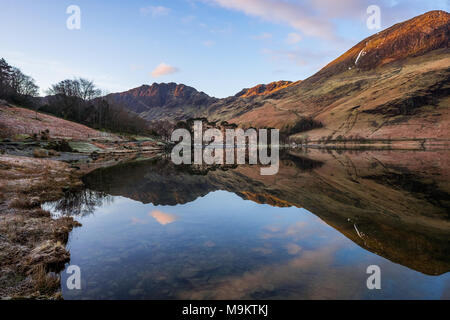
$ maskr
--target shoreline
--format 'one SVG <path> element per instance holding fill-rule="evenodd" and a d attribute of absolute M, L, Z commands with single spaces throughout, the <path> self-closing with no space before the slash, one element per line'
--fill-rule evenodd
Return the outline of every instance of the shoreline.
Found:
<path fill-rule="evenodd" d="M 147 151 L 134 149 L 123 152 L 117 152 L 91 153 L 73 153 L 73 158 L 69 160 L 43 158 L 36 158 L 20 155 L 0 154 L 0 295 L 0 299 L 62 299 L 60 279 L 59 274 L 70 260 L 70 253 L 66 248 L 70 232 L 81 225 L 71 217 L 52 218 L 51 213 L 40 208 L 43 203 L 57 200 L 63 197 L 66 191 L 83 188 L 82 176 L 97 169 L 142 159 L 149 159 L 161 156 L 162 149 L 153 148 Z M 343 148 L 347 144 L 332 144 L 324 145 L 304 144 L 296 147 L 322 150 L 333 149 L 355 151 L 359 150 L 364 151 L 361 145 L 352 144 L 352 148 Z M 423 151 L 423 144 L 421 148 L 388 148 L 392 150 Z M 62 158 L 69 153 L 60 153 Z M 378 144 L 371 144 L 373 148 Z M 408 146 L 417 146 L 416 143 Z"/>
<path fill-rule="evenodd" d="M 444 140 L 424 138 L 422 139 L 406 139 L 382 140 L 378 139 L 374 140 L 369 139 L 360 141 L 349 140 L 311 141 L 303 142 L 293 139 L 292 138 L 292 143 L 296 144 L 296 146 L 306 148 L 324 149 L 349 150 L 418 150 L 416 151 L 425 150 L 450 150 L 450 140 Z"/>
<path fill-rule="evenodd" d="M 78 161 L 71 164 L 60 160 L 42 159 L 24 156 L 4 154 L 0 156 L 0 293 L 0 300 L 21 299 L 34 299 L 57 300 L 62 298 L 59 272 L 63 270 L 66 263 L 70 261 L 70 253 L 66 248 L 70 232 L 81 225 L 71 217 L 52 218 L 51 213 L 42 209 L 41 205 L 46 202 L 55 201 L 63 197 L 66 191 L 83 187 L 82 176 L 98 168 L 111 166 L 143 157 L 153 157 L 158 156 L 158 149 L 146 152 L 108 153 L 97 155 L 92 159 L 92 155 L 78 154 Z"/>

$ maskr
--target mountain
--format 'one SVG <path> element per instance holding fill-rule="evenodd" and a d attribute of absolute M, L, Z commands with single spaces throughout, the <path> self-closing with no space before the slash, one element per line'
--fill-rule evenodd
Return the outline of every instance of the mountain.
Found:
<path fill-rule="evenodd" d="M 397 24 L 362 41 L 335 60 L 330 63 L 315 75 L 308 80 L 312 81 L 335 75 L 355 68 L 362 71 L 369 71 L 390 63 L 402 61 L 410 57 L 420 56 L 437 49 L 448 48 L 450 36 L 449 18 L 449 14 L 443 11 L 432 11 L 404 22 Z"/>
<path fill-rule="evenodd" d="M 206 94 L 186 85 L 173 83 L 163 83 L 159 84 L 155 83 L 150 86 L 146 85 L 120 93 L 107 94 L 106 99 L 112 102 L 119 103 L 134 112 L 149 120 L 171 119 L 171 120 L 188 117 L 195 114 L 218 100 L 211 97 Z"/>
<path fill-rule="evenodd" d="M 432 11 L 387 29 L 372 36 L 361 42 L 311 77 L 303 81 L 264 97 L 256 97 L 242 109 L 238 107 L 229 113 L 227 121 L 244 127 L 253 126 L 257 127 L 266 126 L 281 128 L 291 127 L 303 118 L 311 118 L 323 124 L 322 128 L 297 133 L 294 137 L 300 140 L 307 138 L 314 141 L 329 139 L 448 139 L 449 134 L 450 76 L 450 14 L 443 11 Z M 211 119 L 216 115 L 210 114 Z"/>
<path fill-rule="evenodd" d="M 256 86 L 251 88 L 243 89 L 243 90 L 234 96 L 244 98 L 255 96 L 263 95 L 267 95 L 288 87 L 292 85 L 294 83 L 290 81 L 275 81 L 277 82 L 272 82 L 268 84 L 260 84 Z"/>
<path fill-rule="evenodd" d="M 168 84 L 155 84 L 108 96 L 115 101 L 123 103 L 130 109 L 137 112 L 146 119 L 155 120 L 161 119 L 174 121 L 196 117 L 205 117 L 214 121 L 227 121 L 243 127 L 275 127 L 291 133 L 295 139 L 313 141 L 336 140 L 400 140 L 423 139 L 448 140 L 450 132 L 449 124 L 450 86 L 450 14 L 444 11 L 431 11 L 413 19 L 397 24 L 362 41 L 309 78 L 295 83 L 280 81 L 243 90 L 234 96 L 223 99 L 213 98 L 184 85 Z M 306 118 L 310 118 L 323 126 L 301 133 L 298 124 Z"/>

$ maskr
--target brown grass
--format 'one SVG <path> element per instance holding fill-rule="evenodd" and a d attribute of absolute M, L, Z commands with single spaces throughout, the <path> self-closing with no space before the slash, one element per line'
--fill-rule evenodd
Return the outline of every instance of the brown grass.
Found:
<path fill-rule="evenodd" d="M 46 217 L 51 217 L 51 213 L 48 211 L 41 209 L 43 208 L 39 208 L 35 210 L 30 212 L 29 216 L 35 218 Z"/>
<path fill-rule="evenodd" d="M 51 273 L 47 273 L 46 268 L 41 263 L 33 268 L 32 274 L 34 289 L 42 295 L 48 296 L 52 295 L 60 289 L 60 277 L 56 275 Z"/>
<path fill-rule="evenodd" d="M 23 233 L 22 231 L 25 221 L 24 217 L 21 215 L 17 215 L 10 219 L 8 219 L 7 223 L 3 224 L 0 224 L 0 233 L 7 239 L 12 242 L 16 242 L 22 244 L 26 243 L 28 239 L 25 235 L 21 234 Z"/>
<path fill-rule="evenodd" d="M 49 232 L 41 227 L 41 221 L 39 221 L 35 218 L 29 217 L 25 217 L 21 214 L 17 214 L 7 220 L 6 223 L 0 225 L 0 233 L 13 243 L 17 243 L 23 245 L 32 245 L 39 242 L 43 235 Z"/>
<path fill-rule="evenodd" d="M 48 155 L 51 156 L 58 156 L 61 154 L 55 150 L 51 149 L 52 150 L 48 150 Z"/>
<path fill-rule="evenodd" d="M 69 234 L 73 227 L 78 227 L 82 225 L 74 220 L 73 222 L 73 218 L 69 217 L 62 217 L 55 221 L 52 225 L 52 232 L 55 240 L 58 241 L 62 242 L 63 244 L 67 243 L 69 238 Z"/>
<path fill-rule="evenodd" d="M 84 140 L 91 138 L 104 138 L 104 134 L 87 126 L 42 113 L 38 113 L 38 119 L 36 119 L 36 113 L 32 110 L 16 107 L 8 107 L 0 102 L 0 137 L 7 138 L 12 138 L 17 135 L 22 134 L 27 134 L 31 136 L 38 136 L 42 139 L 57 138 Z M 117 135 L 110 134 L 108 138 L 115 140 L 121 140 Z"/>
<path fill-rule="evenodd" d="M 11 208 L 22 209 L 31 209 L 36 207 L 40 204 L 39 203 L 27 198 L 15 198 L 9 203 L 9 207 Z"/>
<path fill-rule="evenodd" d="M 63 194 L 63 190 L 79 182 L 67 165 L 56 161 L 10 156 L 0 156 L 0 178 L 1 196 L 5 198 L 4 202 L 0 201 L 0 272 L 0 297 L 22 297 L 60 299 L 60 279 L 49 271 L 59 272 L 70 256 L 64 246 L 67 241 L 70 231 L 79 224 L 70 218 L 55 220 L 51 219 L 51 213 L 42 209 L 39 205 L 45 201 L 55 200 Z"/>
<path fill-rule="evenodd" d="M 49 156 L 49 154 L 46 150 L 40 149 L 34 149 L 33 152 L 33 156 L 36 158 L 45 158 Z"/>
<path fill-rule="evenodd" d="M 65 173 L 62 174 L 57 172 L 53 172 L 51 168 L 47 167 L 43 167 L 40 171 L 39 177 L 33 181 L 28 186 L 22 188 L 20 192 L 28 197 L 32 196 L 39 197 L 41 203 L 46 201 L 50 201 L 55 200 L 63 195 L 62 190 L 66 187 L 71 184 L 71 181 Z"/>

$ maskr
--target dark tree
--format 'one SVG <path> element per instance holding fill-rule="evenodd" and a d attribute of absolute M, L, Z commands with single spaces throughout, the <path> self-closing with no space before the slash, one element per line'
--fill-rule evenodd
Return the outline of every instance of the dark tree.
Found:
<path fill-rule="evenodd" d="M 14 91 L 20 95 L 34 97 L 38 95 L 39 87 L 35 84 L 35 80 L 29 76 L 22 73 L 20 69 L 16 68 L 12 68 L 12 71 L 10 77 L 10 85 Z"/>
<path fill-rule="evenodd" d="M 3 58 L 1 59 L 0 60 L 0 98 L 6 99 L 11 92 L 11 88 L 9 84 L 11 78 L 12 68 Z"/>
<path fill-rule="evenodd" d="M 72 80 L 68 79 L 51 86 L 48 92 L 50 95 L 47 99 L 47 103 L 42 110 L 75 122 L 81 123 L 99 130 L 106 130 L 118 133 L 129 134 L 137 134 L 148 135 L 153 133 L 147 121 L 136 114 L 117 104 L 100 97 L 101 93 L 94 82 L 81 78 Z"/>

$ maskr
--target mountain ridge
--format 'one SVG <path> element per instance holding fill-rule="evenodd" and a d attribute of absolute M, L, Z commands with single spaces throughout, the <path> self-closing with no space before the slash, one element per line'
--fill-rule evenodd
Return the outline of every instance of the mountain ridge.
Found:
<path fill-rule="evenodd" d="M 392 26 L 361 41 L 308 79 L 296 82 L 278 81 L 242 90 L 234 96 L 221 99 L 214 98 L 185 85 L 173 83 L 139 87 L 122 93 L 108 95 L 118 102 L 125 102 L 129 108 L 149 120 L 163 120 L 176 121 L 199 117 L 205 117 L 213 121 L 226 121 L 242 127 L 272 127 L 284 130 L 300 140 L 371 139 L 445 138 L 449 133 L 448 123 L 450 116 L 448 108 L 450 92 L 450 14 L 444 11 L 432 11 Z M 297 123 L 306 117 L 325 124 L 322 128 L 303 132 L 291 132 Z M 149 92 L 157 86 L 164 88 L 147 97 L 136 95 L 136 91 Z"/>
<path fill-rule="evenodd" d="M 180 104 L 186 104 L 196 106 L 204 104 L 209 104 L 218 99 L 209 96 L 203 92 L 198 92 L 195 88 L 182 84 L 171 83 L 154 83 L 151 85 L 143 85 L 139 87 L 131 89 L 127 91 L 118 93 L 113 93 L 106 96 L 106 99 L 118 103 L 122 104 L 132 111 L 139 113 L 146 112 L 155 107 L 166 107 L 170 108 L 176 107 Z"/>
<path fill-rule="evenodd" d="M 444 11 L 437 10 L 425 13 L 403 22 L 398 23 L 367 38 L 361 41 L 342 55 L 328 64 L 308 80 L 313 81 L 318 78 L 325 77 L 354 68 L 366 71 L 409 57 L 421 55 L 434 50 L 449 46 L 450 30 L 449 26 L 450 14 Z"/>
<path fill-rule="evenodd" d="M 266 84 L 259 84 L 251 88 L 245 88 L 235 95 L 236 97 L 247 98 L 252 96 L 261 95 L 267 95 L 288 87 L 294 84 L 295 83 L 291 81 L 287 81 L 281 80 L 280 81 L 276 81 Z"/>

